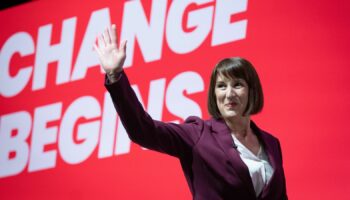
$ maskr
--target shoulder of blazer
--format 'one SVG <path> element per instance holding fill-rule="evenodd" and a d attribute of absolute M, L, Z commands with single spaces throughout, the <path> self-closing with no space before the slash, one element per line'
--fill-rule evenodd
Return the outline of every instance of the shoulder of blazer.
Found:
<path fill-rule="evenodd" d="M 217 132 L 217 130 L 215 130 L 217 127 L 217 124 L 220 124 L 220 127 L 226 127 L 226 124 L 219 120 L 219 121 L 213 118 L 212 118 L 205 120 L 202 119 L 196 116 L 190 116 L 185 120 L 185 124 L 190 124 L 194 125 L 196 130 L 199 134 L 198 140 L 195 142 L 197 143 L 201 137 L 202 137 L 204 132 Z M 212 127 L 215 126 L 214 128 Z M 215 123 L 216 125 L 214 125 Z"/>
<path fill-rule="evenodd" d="M 203 130 L 205 125 L 205 121 L 204 120 L 197 116 L 188 116 L 190 117 L 186 118 L 184 124 L 186 125 L 190 125 L 192 126 L 194 131 L 197 132 L 198 136 L 197 140 L 194 142 L 197 143 L 197 142 L 200 138 L 203 132 Z"/>
<path fill-rule="evenodd" d="M 264 140 L 264 141 L 269 143 L 270 144 L 276 144 L 278 141 L 278 139 L 270 133 L 264 130 L 263 130 L 259 127 L 258 127 L 254 121 L 251 121 L 251 127 L 255 133 L 256 133 L 258 137 L 261 137 L 259 138 Z"/>

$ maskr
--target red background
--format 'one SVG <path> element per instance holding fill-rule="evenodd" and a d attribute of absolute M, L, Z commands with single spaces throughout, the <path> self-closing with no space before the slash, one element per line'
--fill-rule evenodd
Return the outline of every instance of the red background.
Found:
<path fill-rule="evenodd" d="M 210 47 L 211 34 L 197 51 L 182 55 L 173 53 L 164 42 L 162 58 L 158 61 L 145 63 L 137 46 L 133 66 L 127 69 L 131 82 L 138 85 L 146 105 L 150 80 L 166 77 L 168 82 L 176 75 L 184 71 L 196 71 L 203 77 L 207 88 L 210 71 L 217 61 L 224 57 L 241 56 L 250 60 L 256 67 L 262 81 L 266 102 L 263 112 L 253 118 L 262 128 L 272 133 L 281 140 L 289 199 L 350 199 L 350 160 L 348 156 L 349 131 L 345 127 L 348 122 L 348 113 L 350 109 L 350 85 L 348 81 L 350 73 L 349 54 L 350 38 L 349 1 L 313 0 L 306 1 L 298 0 L 279 1 L 275 0 L 248 1 L 248 10 L 237 18 L 248 19 L 247 35 L 245 39 L 222 46 Z M 58 157 L 56 168 L 36 172 L 28 173 L 27 168 L 18 175 L 0 179 L 0 199 L 94 199 L 98 198 L 111 199 L 190 199 L 190 193 L 181 170 L 179 162 L 174 158 L 154 152 L 141 150 L 137 145 L 133 145 L 130 154 L 99 159 L 95 151 L 89 159 L 78 165 L 68 165 Z M 111 15 L 111 21 L 120 26 L 123 6 L 123 1 L 51 1 L 43 0 L 0 11 L 0 48 L 13 33 L 26 30 L 36 40 L 38 27 L 49 23 L 53 24 L 52 43 L 59 42 L 62 20 L 74 16 L 78 17 L 73 58 L 74 64 L 91 12 L 100 8 L 109 7 Z M 36 107 L 63 100 L 63 112 L 71 102 L 83 95 L 92 95 L 101 101 L 105 90 L 103 86 L 103 77 L 97 67 L 90 69 L 83 80 L 57 86 L 54 83 L 56 72 L 52 67 L 48 72 L 48 80 L 46 89 L 31 92 L 31 81 L 25 90 L 14 98 L 0 97 L 0 115 L 26 109 L 31 115 Z M 22 58 L 14 56 L 11 65 L 11 70 L 14 74 L 19 66 L 26 66 L 34 63 L 34 55 Z M 206 91 L 190 97 L 200 104 L 205 118 L 209 117 L 206 111 Z M 178 119 L 164 109 L 163 120 L 167 121 Z M 144 1 L 145 12 L 149 14 L 150 2 Z M 52 150 L 58 146 L 51 145 Z"/>

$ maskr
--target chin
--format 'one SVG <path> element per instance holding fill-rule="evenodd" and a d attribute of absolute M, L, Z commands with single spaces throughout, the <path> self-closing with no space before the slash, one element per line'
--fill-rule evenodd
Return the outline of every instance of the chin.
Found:
<path fill-rule="evenodd" d="M 226 113 L 222 116 L 225 118 L 232 118 L 242 116 L 235 112 L 229 112 L 231 113 Z"/>

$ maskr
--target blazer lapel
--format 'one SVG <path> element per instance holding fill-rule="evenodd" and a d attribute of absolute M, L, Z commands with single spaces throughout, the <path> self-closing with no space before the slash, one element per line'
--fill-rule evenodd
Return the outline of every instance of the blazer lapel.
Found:
<path fill-rule="evenodd" d="M 273 174 L 270 180 L 267 185 L 266 184 L 264 188 L 260 195 L 261 197 L 265 197 L 269 191 L 271 187 L 271 186 L 276 178 L 276 172 L 278 171 L 276 161 L 274 155 L 275 151 L 273 149 L 273 144 L 270 143 L 273 141 L 270 141 L 263 131 L 260 130 L 254 122 L 251 122 L 252 127 L 257 136 L 262 144 L 268 157 L 269 161 L 271 165 L 274 170 Z"/>
<path fill-rule="evenodd" d="M 272 148 L 273 146 L 273 144 L 270 144 L 270 143 L 266 135 L 262 133 L 264 132 L 258 128 L 256 124 L 252 121 L 251 122 L 251 127 L 261 143 L 269 159 L 269 161 L 274 170 L 275 168 L 276 170 L 276 162 L 274 156 L 274 152 Z"/>
<path fill-rule="evenodd" d="M 236 150 L 234 142 L 231 133 L 230 129 L 227 126 L 223 120 L 219 120 L 214 119 L 210 120 L 212 121 L 211 127 L 214 134 L 213 134 L 217 142 L 226 155 L 229 161 L 230 166 L 229 169 L 235 170 L 235 174 L 232 170 L 230 175 L 236 177 L 238 176 L 245 184 L 250 193 L 254 194 L 255 197 L 255 192 L 249 172 L 249 170 L 240 157 L 239 152 Z"/>

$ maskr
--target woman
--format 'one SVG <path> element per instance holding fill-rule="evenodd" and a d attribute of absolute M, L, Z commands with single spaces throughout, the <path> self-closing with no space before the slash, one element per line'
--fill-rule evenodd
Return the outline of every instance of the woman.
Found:
<path fill-rule="evenodd" d="M 257 127 L 250 119 L 250 115 L 259 112 L 263 106 L 263 94 L 258 76 L 252 65 L 248 61 L 241 58 L 224 59 L 217 64 L 212 73 L 209 90 L 208 109 L 213 118 L 209 120 L 203 120 L 197 117 L 190 117 L 182 124 L 165 123 L 154 120 L 145 112 L 131 87 L 127 77 L 123 70 L 123 64 L 126 57 L 126 44 L 125 40 L 118 48 L 116 36 L 116 26 L 106 29 L 98 38 L 98 44 L 94 46 L 106 74 L 105 86 L 110 93 L 115 107 L 130 138 L 134 142 L 147 148 L 168 154 L 179 158 L 188 184 L 194 199 L 199 200 L 239 199 L 244 200 L 280 200 L 287 199 L 285 179 L 282 163 L 282 157 L 280 145 L 278 139 Z"/>

